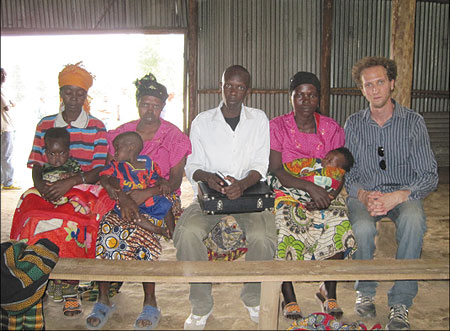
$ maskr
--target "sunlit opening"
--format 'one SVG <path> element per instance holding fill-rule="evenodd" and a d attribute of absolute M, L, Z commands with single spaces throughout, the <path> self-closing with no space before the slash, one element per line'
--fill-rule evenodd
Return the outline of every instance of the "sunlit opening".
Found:
<path fill-rule="evenodd" d="M 159 82 L 167 87 L 169 95 L 162 117 L 176 125 L 183 131 L 183 70 L 184 34 L 158 35 L 127 34 L 105 34 L 99 35 L 31 36 L 1 36 L 1 65 L 8 74 L 3 88 L 5 94 L 17 105 L 11 110 L 16 129 L 16 135 L 14 155 L 15 181 L 22 186 L 30 186 L 32 183 L 30 170 L 25 167 L 31 149 L 36 123 L 44 116 L 57 113 L 59 109 L 59 97 L 58 74 L 66 64 L 73 64 L 82 61 L 85 68 L 97 77 L 89 93 L 91 100 L 91 113 L 103 121 L 109 130 L 125 122 L 139 118 L 136 106 L 134 81 L 150 72 L 154 74 Z"/>

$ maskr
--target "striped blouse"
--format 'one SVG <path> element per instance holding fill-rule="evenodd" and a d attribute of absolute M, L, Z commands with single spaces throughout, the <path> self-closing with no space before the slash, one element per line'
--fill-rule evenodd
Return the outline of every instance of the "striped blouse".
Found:
<path fill-rule="evenodd" d="M 70 135 L 70 156 L 80 164 L 83 171 L 88 171 L 94 168 L 101 167 L 105 165 L 108 147 L 106 137 L 106 131 L 104 123 L 91 115 L 87 115 L 85 123 L 82 127 L 77 127 L 73 124 L 80 121 L 71 122 L 71 125 L 61 121 L 62 116 L 58 114 L 42 117 L 36 128 L 32 150 L 28 159 L 27 166 L 31 168 L 34 163 L 43 164 L 47 162 L 47 158 L 44 152 L 45 147 L 44 140 L 44 134 L 48 128 L 55 127 L 65 126 Z"/>
<path fill-rule="evenodd" d="M 429 137 L 423 117 L 417 113 L 403 106 L 392 100 L 395 106 L 393 116 L 381 127 L 370 117 L 370 106 L 350 116 L 347 120 L 344 127 L 346 138 L 346 146 L 352 153 L 355 159 L 354 167 L 346 175 L 346 189 L 350 196 L 356 197 L 359 189 L 387 193 L 399 190 L 411 190 L 410 200 L 416 200 L 424 198 L 437 187 L 438 180 L 437 169 L 437 163 L 431 149 Z M 385 164 L 385 170 L 381 169 Z"/>

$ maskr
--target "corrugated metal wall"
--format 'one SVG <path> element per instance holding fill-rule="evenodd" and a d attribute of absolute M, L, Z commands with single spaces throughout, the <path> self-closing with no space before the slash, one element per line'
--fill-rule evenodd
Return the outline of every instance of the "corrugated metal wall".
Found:
<path fill-rule="evenodd" d="M 79 31 L 125 29 L 142 30 L 151 28 L 158 29 L 187 29 L 187 0 L 1 0 L 1 24 L 2 32 L 17 34 L 51 32 L 58 33 L 63 31 Z"/>
<path fill-rule="evenodd" d="M 287 0 L 271 1 L 273 0 L 245 1 L 234 0 L 214 1 L 205 0 L 199 1 L 198 86 L 200 93 L 198 97 L 198 110 L 202 111 L 217 106 L 221 96 L 212 92 L 213 88 L 217 90 L 222 71 L 230 64 L 240 64 L 249 69 L 253 78 L 253 88 L 259 90 L 276 90 L 269 93 L 256 93 L 251 95 L 247 101 L 247 105 L 265 110 L 270 119 L 291 110 L 287 93 L 275 92 L 288 88 L 289 77 L 297 71 L 306 70 L 314 72 L 320 77 L 320 64 L 322 13 L 323 1 L 309 0 L 291 1 Z M 367 106 L 365 99 L 361 96 L 351 78 L 351 68 L 361 57 L 373 55 L 389 57 L 391 25 L 391 0 L 333 0 L 333 37 L 332 42 L 330 115 L 343 125 L 349 115 Z M 415 66 L 413 89 L 448 91 L 449 67 L 448 24 L 448 4 L 418 1 L 416 15 Z M 421 112 L 439 110 L 448 112 L 448 97 L 439 98 L 413 99 L 411 108 Z M 427 75 L 424 81 L 424 71 Z"/>
<path fill-rule="evenodd" d="M 255 90 L 284 90 L 288 88 L 290 76 L 301 70 L 315 72 L 319 77 L 320 73 L 321 19 L 322 1 L 312 0 L 285 0 L 281 1 L 265 0 L 250 0 L 246 1 L 236 0 L 212 1 L 199 1 L 198 80 L 199 95 L 197 108 L 201 111 L 217 106 L 221 95 L 211 93 L 211 89 L 217 89 L 223 70 L 231 64 L 240 64 L 247 68 L 252 75 L 252 85 Z M 290 111 L 288 95 L 282 92 L 263 93 L 254 93 L 247 100 L 247 105 L 264 109 L 270 118 Z"/>
<path fill-rule="evenodd" d="M 289 77 L 299 70 L 311 71 L 320 76 L 321 37 L 323 0 L 198 0 L 198 110 L 202 111 L 217 105 L 220 95 L 211 91 L 217 90 L 222 72 L 230 64 L 241 64 L 248 68 L 253 78 L 253 88 L 259 92 L 250 95 L 247 105 L 264 109 L 270 118 L 291 111 L 287 92 Z M 187 0 L 1 0 L 1 22 L 2 34 L 21 34 L 113 32 L 128 30 L 148 32 L 187 30 Z M 330 104 L 330 115 L 342 124 L 349 115 L 366 106 L 365 100 L 347 88 L 355 88 L 350 76 L 351 66 L 360 58 L 367 55 L 389 56 L 391 0 L 334 0 L 331 76 L 332 94 Z M 417 1 L 413 90 L 425 91 L 426 98 L 416 98 L 418 94 L 413 92 L 412 108 L 420 112 L 433 111 L 449 111 L 449 61 L 450 56 L 448 38 L 449 16 L 449 3 Z M 440 98 L 430 97 L 426 90 L 441 91 Z"/>
<path fill-rule="evenodd" d="M 413 90 L 425 91 L 427 90 L 438 91 L 442 91 L 443 97 L 439 98 L 433 97 L 427 97 L 413 98 L 411 104 L 412 108 L 419 112 L 449 111 L 449 79 L 450 63 L 449 26 L 449 20 L 450 4 L 417 2 L 416 9 L 415 44 L 413 80 Z"/>
<path fill-rule="evenodd" d="M 356 86 L 353 82 L 351 76 L 351 70 L 353 65 L 360 59 L 366 56 L 384 56 L 389 57 L 390 39 L 391 0 L 334 0 L 333 28 L 331 70 L 331 88 L 355 88 Z M 332 95 L 330 102 L 330 116 L 337 120 L 342 126 L 345 122 L 345 119 L 351 114 L 360 109 L 365 108 L 367 104 L 364 97 L 359 95 Z"/>

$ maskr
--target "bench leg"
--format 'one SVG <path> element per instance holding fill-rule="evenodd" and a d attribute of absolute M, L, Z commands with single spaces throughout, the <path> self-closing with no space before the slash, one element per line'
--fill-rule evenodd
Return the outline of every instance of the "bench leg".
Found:
<path fill-rule="evenodd" d="M 259 318 L 258 330 L 278 330 L 279 297 L 280 293 L 281 285 L 281 281 L 268 281 L 261 283 L 260 315 Z"/>

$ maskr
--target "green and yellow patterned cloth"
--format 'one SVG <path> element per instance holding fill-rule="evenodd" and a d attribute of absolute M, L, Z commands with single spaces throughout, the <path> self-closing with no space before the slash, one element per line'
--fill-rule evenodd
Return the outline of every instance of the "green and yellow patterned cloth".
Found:
<path fill-rule="evenodd" d="M 329 258 L 343 251 L 345 259 L 350 257 L 356 249 L 356 242 L 347 213 L 347 209 L 343 195 L 338 195 L 327 209 L 310 211 L 306 209 L 305 203 L 311 200 L 306 192 L 300 190 L 283 186 L 273 174 L 268 175 L 269 182 L 276 195 L 275 205 L 274 207 L 278 238 L 277 258 L 284 260 L 321 260 Z M 330 171 L 323 172 L 319 168 L 314 169 L 315 159 L 308 160 L 295 160 L 283 166 L 292 174 L 303 179 L 305 164 L 310 164 L 314 172 L 309 171 L 306 177 L 320 177 L 320 181 L 313 178 L 306 179 L 328 190 L 338 186 L 343 177 L 343 173 L 335 168 Z M 319 183 L 328 183 L 325 187 Z"/>

